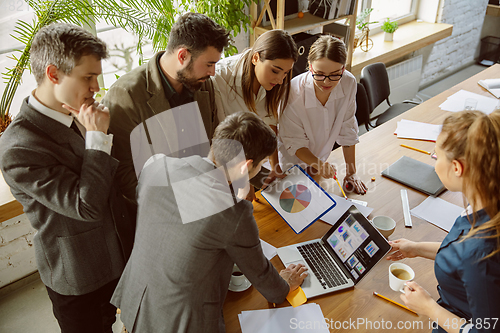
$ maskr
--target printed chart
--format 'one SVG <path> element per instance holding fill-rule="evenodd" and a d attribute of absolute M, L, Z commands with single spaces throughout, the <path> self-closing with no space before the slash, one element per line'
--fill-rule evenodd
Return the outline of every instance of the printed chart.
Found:
<path fill-rule="evenodd" d="M 300 184 L 296 184 L 288 187 L 284 190 L 282 192 L 279 198 L 279 203 L 281 207 L 285 212 L 292 213 L 297 213 L 302 211 L 310 205 L 311 201 L 312 195 L 309 189 L 304 185 Z"/>

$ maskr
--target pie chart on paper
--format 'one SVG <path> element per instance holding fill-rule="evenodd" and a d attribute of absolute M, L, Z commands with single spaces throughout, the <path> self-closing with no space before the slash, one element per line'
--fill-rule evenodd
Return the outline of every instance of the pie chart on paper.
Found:
<path fill-rule="evenodd" d="M 280 196 L 279 201 L 281 207 L 285 212 L 292 213 L 297 213 L 303 211 L 310 204 L 312 195 L 309 189 L 304 185 L 300 184 L 296 184 L 288 187 L 282 192 Z"/>

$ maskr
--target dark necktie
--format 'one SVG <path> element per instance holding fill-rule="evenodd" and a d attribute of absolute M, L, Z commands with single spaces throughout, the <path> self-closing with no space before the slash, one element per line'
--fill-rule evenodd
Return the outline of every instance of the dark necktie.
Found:
<path fill-rule="evenodd" d="M 76 123 L 73 119 L 73 122 L 71 124 L 70 128 L 72 128 L 82 139 L 83 137 L 83 136 L 81 132 L 76 124 Z"/>

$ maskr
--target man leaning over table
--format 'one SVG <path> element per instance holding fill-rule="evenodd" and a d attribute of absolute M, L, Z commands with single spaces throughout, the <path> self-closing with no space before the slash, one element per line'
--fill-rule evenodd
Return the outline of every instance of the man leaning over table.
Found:
<path fill-rule="evenodd" d="M 159 154 L 149 158 L 140 176 L 138 188 L 138 213 L 136 237 L 132 254 L 113 296 L 112 303 L 121 309 L 121 319 L 128 331 L 133 333 L 144 332 L 164 333 L 171 332 L 225 332 L 222 309 L 235 263 L 258 291 L 264 295 L 269 302 L 282 303 L 289 292 L 298 288 L 307 274 L 304 265 L 291 265 L 278 273 L 262 252 L 258 228 L 253 216 L 253 205 L 244 199 L 249 189 L 248 179 L 258 173 L 264 160 L 275 151 L 277 144 L 275 132 L 252 112 L 239 112 L 229 116 L 216 128 L 209 157 L 194 156 L 178 159 Z"/>
<path fill-rule="evenodd" d="M 94 101 L 93 96 L 99 89 L 97 78 L 101 73 L 101 59 L 107 58 L 107 48 L 103 42 L 81 27 L 64 23 L 45 26 L 36 34 L 31 46 L 31 68 L 38 85 L 31 95 L 24 100 L 19 113 L 0 139 L 0 168 L 13 195 L 21 204 L 31 224 L 37 231 L 33 239 L 38 270 L 51 300 L 54 314 L 63 333 L 112 332 L 112 325 L 115 320 L 116 308 L 110 304 L 110 299 L 130 253 L 133 240 L 133 230 L 122 196 L 116 192 L 113 179 L 119 161 L 110 156 L 112 135 L 107 135 L 110 114 L 104 106 Z"/>
<path fill-rule="evenodd" d="M 151 156 L 148 152 L 134 152 L 131 146 L 131 133 L 138 125 L 142 125 L 150 145 L 155 144 L 164 149 L 175 150 L 167 152 L 168 156 L 182 157 L 194 155 L 207 156 L 209 149 L 209 144 L 188 147 L 177 151 L 171 147 L 184 144 L 200 133 L 211 139 L 215 128 L 218 124 L 213 85 L 209 77 L 215 75 L 215 64 L 220 59 L 222 51 L 228 44 L 230 39 L 229 34 L 225 29 L 203 14 L 187 13 L 177 19 L 170 32 L 167 49 L 154 55 L 148 63 L 122 76 L 111 86 L 102 103 L 109 108 L 111 117 L 110 132 L 116 136 L 112 153 L 120 162 L 117 172 L 121 189 L 127 200 L 130 211 L 134 216 L 137 210 L 136 191 L 138 175 L 145 161 Z M 198 103 L 204 128 L 198 128 L 196 119 L 190 120 L 182 119 L 182 115 L 168 121 L 158 120 L 156 128 L 147 128 L 145 121 L 153 117 L 161 118 L 164 111 L 189 103 L 194 101 Z M 154 139 L 152 131 L 157 133 L 163 131 L 170 133 L 177 133 L 176 142 L 170 142 L 164 137 L 158 142 L 150 142 Z M 191 127 L 181 132 L 181 122 L 189 122 Z M 148 151 L 149 145 L 145 146 Z M 146 157 L 141 157 L 145 153 Z"/>

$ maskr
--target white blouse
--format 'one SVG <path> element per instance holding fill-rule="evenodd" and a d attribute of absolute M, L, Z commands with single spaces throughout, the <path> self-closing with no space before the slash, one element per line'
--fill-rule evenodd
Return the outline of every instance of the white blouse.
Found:
<path fill-rule="evenodd" d="M 280 112 L 278 145 L 280 164 L 284 171 L 295 164 L 305 167 L 308 165 L 294 155 L 299 148 L 307 147 L 316 157 L 325 162 L 330 154 L 335 142 L 342 146 L 351 146 L 359 142 L 357 121 L 355 116 L 356 106 L 356 79 L 350 72 L 345 71 L 339 83 L 331 92 L 328 100 L 324 107 L 316 97 L 314 89 L 314 79 L 309 71 L 296 77 L 292 81 L 289 102 L 284 112 Z"/>
<path fill-rule="evenodd" d="M 240 58 L 244 56 L 252 50 L 248 50 L 243 53 L 222 59 L 216 65 L 215 76 L 211 78 L 214 84 L 216 107 L 217 105 L 218 118 L 221 123 L 228 115 L 241 111 L 250 111 L 244 101 L 242 91 L 241 81 L 243 70 L 242 62 L 238 69 L 236 66 Z M 268 115 L 265 104 L 266 96 L 266 90 L 261 86 L 255 99 L 256 114 L 267 124 L 277 126 L 277 121 L 273 115 Z"/>

